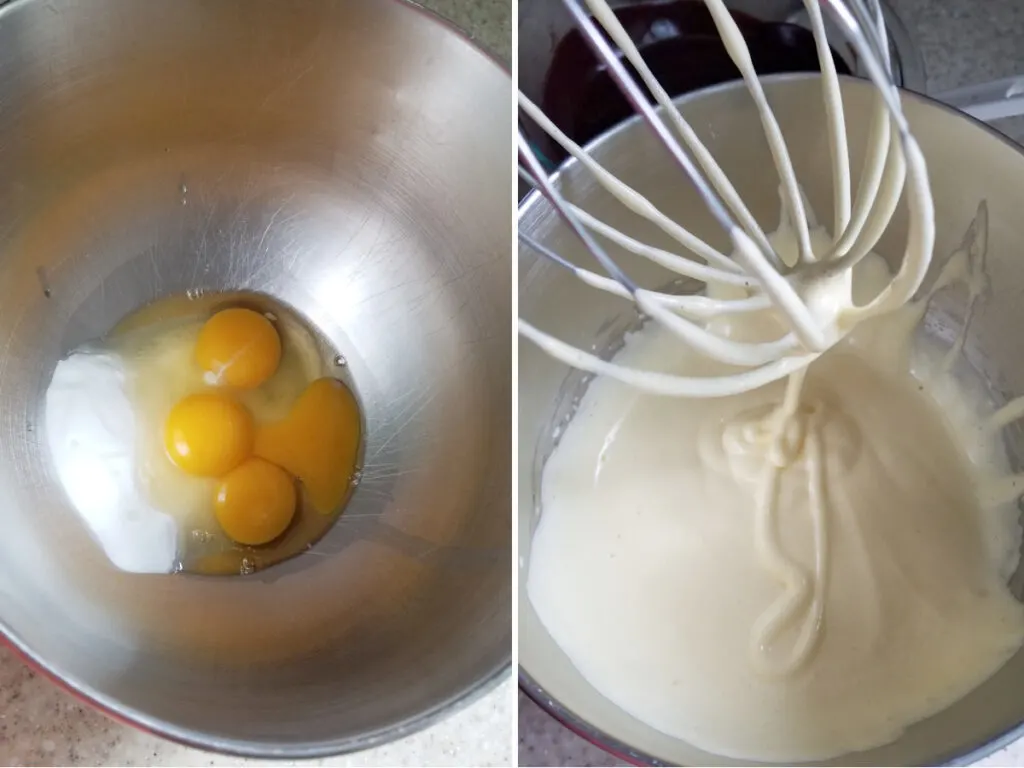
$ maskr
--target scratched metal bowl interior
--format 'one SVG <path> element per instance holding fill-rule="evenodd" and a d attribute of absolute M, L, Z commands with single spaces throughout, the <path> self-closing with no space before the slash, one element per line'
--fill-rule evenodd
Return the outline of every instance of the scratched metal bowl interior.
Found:
<path fill-rule="evenodd" d="M 497 681 L 510 664 L 511 251 L 513 90 L 506 72 L 453 28 L 417 7 L 394 0 L 336 0 L 302 4 L 272 0 L 16 0 L 0 3 L 0 463 L 0 630 L 29 659 L 107 710 L 168 737 L 207 748 L 261 756 L 314 756 L 366 748 L 424 726 Z M 55 480 L 41 428 L 41 398 L 58 359 L 81 342 L 102 336 L 134 310 L 168 296 L 213 296 L 237 291 L 295 313 L 319 338 L 326 354 L 345 357 L 344 374 L 359 395 L 365 424 L 363 476 L 338 520 L 308 551 L 256 574 L 235 577 L 139 576 L 116 571 L 92 541 Z"/>
<path fill-rule="evenodd" d="M 1018 147 L 986 127 L 923 97 L 904 95 L 906 114 L 928 160 L 936 206 L 937 245 L 935 262 L 925 288 L 963 240 L 984 201 L 988 213 L 986 270 L 992 286 L 968 325 L 965 349 L 952 370 L 971 387 L 983 387 L 996 406 L 1024 392 L 1024 363 L 1017 329 L 1024 326 L 1024 156 Z M 521 684 L 534 699 L 586 737 L 634 761 L 649 764 L 719 765 L 731 762 L 667 736 L 634 719 L 595 691 L 581 676 L 540 623 L 528 598 L 520 601 L 519 639 Z M 889 746 L 834 759 L 838 765 L 928 765 L 977 759 L 1024 731 L 1024 653 L 1019 653 L 990 680 L 950 708 L 910 729 Z M 545 356 L 530 341 L 519 341 L 519 487 L 519 589 L 524 596 L 532 535 L 541 513 L 538 490 L 543 467 L 590 379 Z M 682 112 L 723 166 L 759 222 L 770 231 L 779 221 L 778 183 L 753 103 L 741 82 L 680 98 Z M 535 325 L 581 347 L 609 357 L 621 347 L 624 333 L 639 326 L 638 316 L 628 303 L 589 288 L 521 247 L 519 270 L 520 314 Z M 718 248 L 727 248 L 726 238 L 646 127 L 634 121 L 619 125 L 590 146 L 595 159 Z M 820 84 L 816 78 L 798 75 L 768 78 L 765 89 L 785 135 L 801 182 L 822 221 L 832 213 L 831 170 Z M 641 222 L 596 185 L 588 172 L 572 162 L 562 167 L 557 179 L 569 199 L 638 239 L 671 249 L 672 241 L 653 227 Z M 520 228 L 579 265 L 596 267 L 543 199 L 533 196 L 520 209 Z M 951 287 L 935 294 L 918 340 L 951 348 L 965 319 L 967 290 Z M 848 78 L 843 84 L 856 189 L 874 94 L 871 86 Z M 651 264 L 608 244 L 614 257 L 643 285 L 695 289 Z M 904 203 L 876 251 L 897 264 L 906 238 L 906 215 Z M 1010 466 L 1019 470 L 1024 460 L 1024 433 L 1017 424 L 1003 431 Z M 1010 583 L 1019 599 L 1024 593 L 1024 573 L 1019 570 Z"/>

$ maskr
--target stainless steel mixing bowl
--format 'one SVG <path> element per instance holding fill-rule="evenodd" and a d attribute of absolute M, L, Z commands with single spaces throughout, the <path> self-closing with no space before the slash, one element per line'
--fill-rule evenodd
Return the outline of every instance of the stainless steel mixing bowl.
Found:
<path fill-rule="evenodd" d="M 15 0 L 0 4 L 0 534 L 0 631 L 38 665 L 105 709 L 165 736 L 203 747 L 252 755 L 304 757 L 364 748 L 422 727 L 501 678 L 510 663 L 511 253 L 513 90 L 508 73 L 454 30 L 415 6 L 390 0 Z M 260 291 L 296 309 L 345 356 L 364 405 L 367 428 L 363 480 L 337 526 L 306 555 L 246 578 L 135 576 L 114 572 L 88 537 L 54 480 L 41 431 L 40 397 L 59 356 L 81 341 L 102 334 L 127 312 L 166 294 L 223 290 Z"/>
<path fill-rule="evenodd" d="M 927 159 L 936 204 L 936 269 L 961 242 L 982 201 L 987 201 L 989 216 L 987 268 L 993 289 L 971 321 L 961 373 L 983 380 L 996 404 L 1024 393 L 1024 358 L 1019 330 L 1024 326 L 1024 158 L 1021 148 L 981 124 L 927 98 L 904 93 L 906 115 Z M 540 623 L 524 590 L 531 539 L 539 515 L 537 489 L 540 469 L 553 444 L 553 426 L 571 415 L 573 397 L 586 382 L 524 340 L 519 346 L 519 547 L 520 557 L 519 648 L 521 685 L 535 700 L 582 735 L 633 761 L 658 764 L 721 765 L 730 762 L 660 733 L 629 716 L 599 694 L 579 674 Z M 982 686 L 947 710 L 911 728 L 892 745 L 832 760 L 837 765 L 928 765 L 975 760 L 1024 733 L 1024 651 Z M 716 156 L 763 227 L 774 230 L 779 219 L 777 182 L 755 108 L 741 82 L 682 97 L 682 113 Z M 612 351 L 637 318 L 628 303 L 593 290 L 524 248 L 519 253 L 520 314 L 539 327 L 584 348 Z M 600 137 L 591 147 L 594 157 L 668 213 L 720 248 L 729 247 L 725 237 L 647 128 L 633 120 Z M 786 137 L 799 178 L 822 219 L 832 214 L 831 176 L 823 102 L 816 76 L 782 76 L 768 79 L 765 89 Z M 639 238 L 669 248 L 671 242 L 651 226 L 642 226 L 596 185 L 587 171 L 569 162 L 558 177 L 570 200 Z M 533 195 L 520 210 L 520 227 L 569 259 L 595 268 L 546 203 Z M 842 83 L 854 170 L 860 168 L 874 93 L 873 86 L 849 78 Z M 939 343 L 951 345 L 964 317 L 965 296 L 952 291 L 937 295 L 923 329 Z M 659 268 L 614 248 L 611 253 L 643 285 L 662 285 L 669 279 Z M 878 249 L 883 256 L 899 259 L 905 239 L 905 211 L 901 211 Z M 1020 470 L 1024 454 L 1021 430 L 1005 432 L 1010 463 Z M 1010 584 L 1019 598 L 1024 592 L 1024 579 L 1019 572 Z"/>

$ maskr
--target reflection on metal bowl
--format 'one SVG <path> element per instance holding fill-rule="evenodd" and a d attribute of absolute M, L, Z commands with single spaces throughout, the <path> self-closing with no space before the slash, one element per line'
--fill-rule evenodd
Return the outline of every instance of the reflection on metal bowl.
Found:
<path fill-rule="evenodd" d="M 510 662 L 510 302 L 512 85 L 506 72 L 451 28 L 410 4 L 372 0 L 284 3 L 273 0 L 16 0 L 0 4 L 0 398 L 0 632 L 37 665 L 113 714 L 170 738 L 206 748 L 259 756 L 308 757 L 366 748 L 424 726 L 498 679 Z M 41 395 L 58 358 L 81 342 L 104 334 L 129 312 L 162 296 L 220 291 L 255 291 L 291 308 L 342 356 L 362 402 L 366 426 L 363 478 L 338 522 L 308 553 L 254 575 L 237 578 L 134 576 L 114 571 L 77 521 L 55 480 L 41 435 Z"/>

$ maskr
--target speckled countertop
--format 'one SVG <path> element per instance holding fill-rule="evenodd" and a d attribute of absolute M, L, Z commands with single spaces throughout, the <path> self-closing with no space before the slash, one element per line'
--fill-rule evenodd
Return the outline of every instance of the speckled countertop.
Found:
<path fill-rule="evenodd" d="M 928 76 L 928 92 L 936 94 L 951 89 L 1024 73 L 1024 2 L 1017 0 L 888 0 L 906 25 L 923 55 Z M 624 765 L 565 729 L 520 693 L 519 698 L 519 764 L 525 766 L 601 766 Z M 1024 739 L 994 754 L 979 764 L 985 766 L 1024 766 Z M 996 124 L 997 128 L 1024 144 L 1024 119 L 1018 118 Z"/>
<path fill-rule="evenodd" d="M 509 680 L 461 711 L 431 728 L 388 745 L 349 756 L 313 761 L 275 763 L 222 756 L 177 745 L 113 721 L 82 704 L 47 679 L 30 671 L 10 650 L 0 647 L 0 765 L 21 766 L 224 766 L 247 765 L 369 766 L 507 766 L 511 764 L 513 682 Z"/>
<path fill-rule="evenodd" d="M 265 761 L 243 760 L 211 754 L 176 745 L 112 721 L 82 705 L 50 681 L 31 672 L 12 652 L 0 645 L 0 765 L 35 766 L 62 765 L 210 766 L 271 765 Z M 294 765 L 358 766 L 506 766 L 512 764 L 513 683 L 510 679 L 460 712 L 429 729 L 383 747 L 345 757 L 302 763 L 278 763 Z M 507 62 L 511 51 L 511 0 L 421 0 L 421 4 L 429 7 L 467 30 L 474 40 Z"/>
<path fill-rule="evenodd" d="M 417 0 L 420 4 L 453 21 L 467 31 L 477 43 L 488 49 L 504 61 L 510 62 L 512 45 L 512 0 Z"/>

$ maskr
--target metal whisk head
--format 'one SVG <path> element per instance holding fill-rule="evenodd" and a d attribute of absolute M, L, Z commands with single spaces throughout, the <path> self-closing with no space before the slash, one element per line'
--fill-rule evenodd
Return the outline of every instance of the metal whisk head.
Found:
<path fill-rule="evenodd" d="M 922 155 L 907 125 L 893 78 L 883 17 L 877 0 L 820 0 L 864 63 L 878 93 L 869 146 L 855 201 L 850 189 L 849 161 L 841 94 L 818 0 L 804 0 L 817 45 L 833 160 L 835 224 L 829 252 L 816 254 L 811 249 L 807 211 L 782 133 L 764 94 L 745 45 L 729 49 L 758 110 L 779 175 L 783 201 L 796 230 L 799 253 L 795 263 L 785 264 L 712 155 L 687 123 L 632 44 L 627 33 L 603 0 L 562 0 L 581 32 L 629 103 L 644 120 L 731 240 L 732 254 L 721 253 L 665 214 L 598 164 L 520 92 L 520 110 L 592 173 L 600 184 L 630 210 L 657 225 L 690 253 L 685 256 L 652 247 L 625 235 L 566 200 L 549 178 L 521 131 L 518 140 L 520 176 L 542 193 L 603 269 L 604 275 L 580 268 L 521 232 L 521 242 L 593 287 L 632 300 L 640 311 L 703 355 L 740 370 L 718 377 L 686 377 L 631 369 L 577 349 L 520 319 L 520 333 L 560 360 L 581 369 L 614 377 L 652 393 L 700 397 L 723 396 L 753 389 L 800 370 L 837 341 L 859 320 L 903 306 L 918 290 L 930 264 L 934 235 L 932 199 Z M 900 268 L 884 291 L 865 306 L 847 306 L 834 315 L 813 297 L 824 288 L 848 281 L 850 270 L 871 251 L 888 226 L 905 186 L 910 214 L 906 250 Z M 681 296 L 639 288 L 600 244 L 599 236 L 674 272 L 709 284 L 738 286 L 746 289 L 743 298 L 715 299 L 700 295 Z M 761 311 L 774 308 L 788 330 L 777 340 L 755 343 L 727 339 L 706 328 L 706 321 L 716 315 Z M 704 0 L 724 41 L 743 40 L 722 0 Z M 617 44 L 644 84 L 636 83 L 608 39 Z"/>

